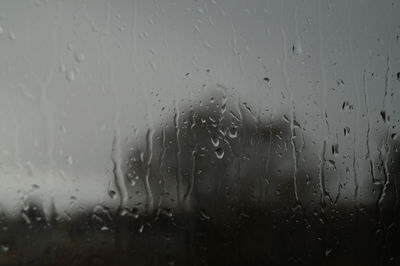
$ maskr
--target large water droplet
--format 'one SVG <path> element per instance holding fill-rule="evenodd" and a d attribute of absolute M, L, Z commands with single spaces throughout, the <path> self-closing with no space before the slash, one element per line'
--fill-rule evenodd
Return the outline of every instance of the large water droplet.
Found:
<path fill-rule="evenodd" d="M 217 148 L 215 151 L 216 156 L 218 159 L 222 159 L 224 156 L 224 150 L 221 148 Z"/>
<path fill-rule="evenodd" d="M 233 138 L 237 138 L 238 134 L 238 132 L 236 128 L 234 127 L 233 127 L 229 129 L 229 137 L 233 139 Z"/>
<path fill-rule="evenodd" d="M 384 122 L 384 123 L 388 123 L 390 121 L 390 117 L 389 116 L 385 110 L 382 110 L 380 113 L 381 117 Z"/>
<path fill-rule="evenodd" d="M 218 147 L 219 145 L 219 141 L 218 137 L 214 136 L 211 138 L 211 142 L 214 147 Z"/>
<path fill-rule="evenodd" d="M 339 151 L 339 145 L 337 144 L 333 144 L 332 147 L 332 154 L 336 157 L 338 155 Z"/>

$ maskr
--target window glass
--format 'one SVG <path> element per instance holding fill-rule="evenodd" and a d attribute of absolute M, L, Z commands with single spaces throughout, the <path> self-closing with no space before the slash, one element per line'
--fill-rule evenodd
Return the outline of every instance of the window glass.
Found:
<path fill-rule="evenodd" d="M 399 140 L 400 104 L 400 5 L 399 1 L 257 0 L 200 0 L 190 1 L 90 0 L 82 1 L 50 0 L 22 1 L 2 0 L 0 6 L 0 265 L 399 265 L 400 169 Z"/>

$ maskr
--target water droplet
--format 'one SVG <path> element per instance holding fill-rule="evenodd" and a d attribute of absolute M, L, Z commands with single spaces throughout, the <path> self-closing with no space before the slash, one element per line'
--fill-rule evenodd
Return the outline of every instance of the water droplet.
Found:
<path fill-rule="evenodd" d="M 346 136 L 350 134 L 350 128 L 349 127 L 345 127 L 344 130 L 344 136 Z"/>
<path fill-rule="evenodd" d="M 229 129 L 229 137 L 233 139 L 233 138 L 237 138 L 238 134 L 238 132 L 236 128 L 234 127 L 233 127 Z"/>
<path fill-rule="evenodd" d="M 339 145 L 337 144 L 333 144 L 332 147 L 332 153 L 335 157 L 338 156 L 339 150 Z"/>
<path fill-rule="evenodd" d="M 9 245 L 3 243 L 2 245 L 1 243 L 1 251 L 5 253 L 9 251 Z"/>
<path fill-rule="evenodd" d="M 381 117 L 384 122 L 384 123 L 388 123 L 390 120 L 390 116 L 385 112 L 387 111 L 383 110 L 380 112 Z"/>
<path fill-rule="evenodd" d="M 71 156 L 67 156 L 67 158 L 66 158 L 69 165 L 72 165 L 73 163 L 74 162 L 72 157 Z"/>
<path fill-rule="evenodd" d="M 400 81 L 400 72 L 397 72 L 396 77 L 397 75 L 397 80 Z"/>
<path fill-rule="evenodd" d="M 23 220 L 24 220 L 27 225 L 30 225 L 32 223 L 30 218 L 27 216 L 25 212 L 22 212 L 21 216 Z"/>
<path fill-rule="evenodd" d="M 218 137 L 214 136 L 211 138 L 211 142 L 214 147 L 218 147 L 219 145 L 219 141 Z"/>
<path fill-rule="evenodd" d="M 342 105 L 342 109 L 346 111 L 348 111 L 353 110 L 353 106 L 349 104 L 349 103 L 348 101 L 344 101 Z"/>
<path fill-rule="evenodd" d="M 133 208 L 131 212 L 134 218 L 137 219 L 139 218 L 139 212 L 137 208 Z"/>
<path fill-rule="evenodd" d="M 332 251 L 333 250 L 329 248 L 325 250 L 325 256 L 329 256 Z"/>
<path fill-rule="evenodd" d="M 74 196 L 70 196 L 70 202 L 69 203 L 71 206 L 75 204 L 77 200 L 78 199 Z"/>
<path fill-rule="evenodd" d="M 74 56 L 76 61 L 79 63 L 83 62 L 85 60 L 85 56 L 83 52 L 76 51 Z"/>
<path fill-rule="evenodd" d="M 132 179 L 129 179 L 129 182 L 132 187 L 136 185 L 136 181 Z"/>
<path fill-rule="evenodd" d="M 344 83 L 343 79 L 339 79 L 337 82 L 337 85 L 340 86 L 344 85 Z"/>
<path fill-rule="evenodd" d="M 294 55 L 298 55 L 302 54 L 303 50 L 302 52 L 302 47 L 300 42 L 298 42 L 298 43 L 292 46 L 292 52 Z"/>
<path fill-rule="evenodd" d="M 204 14 L 204 10 L 202 8 L 198 7 L 196 9 L 199 14 Z"/>
<path fill-rule="evenodd" d="M 74 69 L 71 69 L 67 71 L 66 74 L 66 79 L 71 82 L 75 80 L 76 78 L 76 74 Z"/>
<path fill-rule="evenodd" d="M 288 117 L 286 116 L 288 115 L 283 115 L 282 118 L 282 120 L 286 122 L 286 123 L 290 123 L 290 121 Z"/>
<path fill-rule="evenodd" d="M 139 233 L 142 233 L 144 229 L 144 224 L 142 224 L 138 230 Z"/>
<path fill-rule="evenodd" d="M 329 168 L 336 169 L 336 162 L 332 160 L 327 160 L 326 162 Z"/>
<path fill-rule="evenodd" d="M 206 220 L 209 220 L 210 218 L 206 213 L 205 209 L 203 208 L 201 208 L 199 212 L 200 212 L 201 217 Z"/>
<path fill-rule="evenodd" d="M 113 199 L 117 198 L 116 197 L 116 192 L 114 190 L 110 189 L 108 191 L 109 196 Z"/>
<path fill-rule="evenodd" d="M 4 32 L 3 28 L 0 26 L 0 34 L 3 34 Z"/>
<path fill-rule="evenodd" d="M 218 159 L 222 159 L 224 156 L 224 150 L 221 148 L 217 148 L 215 151 L 216 156 Z"/>

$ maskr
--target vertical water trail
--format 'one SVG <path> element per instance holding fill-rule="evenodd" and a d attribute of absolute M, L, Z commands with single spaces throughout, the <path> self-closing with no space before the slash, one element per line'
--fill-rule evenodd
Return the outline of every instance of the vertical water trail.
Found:
<path fill-rule="evenodd" d="M 195 114 L 191 114 L 191 123 L 190 128 L 192 139 L 192 146 L 193 144 L 191 155 L 191 159 L 192 163 L 191 167 L 190 178 L 188 187 L 184 196 L 184 199 L 186 203 L 186 207 L 189 207 L 190 201 L 190 197 L 193 191 L 195 182 L 196 161 L 197 148 L 196 139 L 196 134 L 194 130 L 193 129 L 195 125 Z"/>
<path fill-rule="evenodd" d="M 118 94 L 118 90 L 115 83 L 115 66 L 113 61 L 106 51 L 105 42 L 104 37 L 109 35 L 110 14 L 110 0 L 107 3 L 106 22 L 103 31 L 99 33 L 100 43 L 103 57 L 109 67 L 110 75 L 110 80 L 113 98 L 114 109 L 112 121 L 113 122 L 114 134 L 111 153 L 111 158 L 113 165 L 113 175 L 116 188 L 119 195 L 120 203 L 120 207 L 125 207 L 128 198 L 128 194 L 125 181 L 124 180 L 124 175 L 122 169 L 121 148 L 120 139 L 121 137 L 119 121 L 120 119 L 120 103 Z"/>
<path fill-rule="evenodd" d="M 182 180 L 181 167 L 181 149 L 179 121 L 180 117 L 179 112 L 179 108 L 175 96 L 174 98 L 174 120 L 173 118 L 174 124 L 174 133 L 175 138 L 176 150 L 175 156 L 177 165 L 176 171 L 177 193 L 177 199 L 178 205 L 180 205 L 181 193 L 181 184 Z"/>
<path fill-rule="evenodd" d="M 372 181 L 372 183 L 375 183 L 376 181 L 374 165 L 374 160 L 372 156 L 371 155 L 371 145 L 370 141 L 371 137 L 371 125 L 369 115 L 370 117 L 369 108 L 369 100 L 367 87 L 367 81 L 366 74 L 367 70 L 365 69 L 364 68 L 363 75 L 363 85 L 364 103 L 366 110 L 367 125 L 366 144 L 366 155 L 365 157 L 367 161 L 368 159 L 369 165 L 369 170 L 371 175 Z"/>
<path fill-rule="evenodd" d="M 325 209 L 326 205 L 325 198 L 327 194 L 325 183 L 325 174 L 324 170 L 326 159 L 326 146 L 329 134 L 328 124 L 327 117 L 327 102 L 326 98 L 327 86 L 327 80 L 325 67 L 324 60 L 324 41 L 322 31 L 322 19 L 321 12 L 322 14 L 321 5 L 321 1 L 318 1 L 318 34 L 320 46 L 319 49 L 319 63 L 321 70 L 322 86 L 321 117 L 323 126 L 322 139 L 322 145 L 319 157 L 319 175 L 321 199 L 320 203 L 323 210 Z"/>
<path fill-rule="evenodd" d="M 175 133 L 176 151 L 177 171 L 176 175 L 177 181 L 177 199 L 178 207 L 181 207 L 182 182 L 181 155 L 182 152 L 180 134 L 180 111 L 178 102 L 177 91 L 177 87 L 179 84 L 179 79 L 181 72 L 181 62 L 182 60 L 180 55 L 181 49 L 179 43 L 178 33 L 175 31 L 175 40 L 177 45 L 176 76 L 173 89 L 174 105 L 174 125 Z"/>
<path fill-rule="evenodd" d="M 151 167 L 152 160 L 153 154 L 153 140 L 154 130 L 149 128 L 147 131 L 146 136 L 146 172 L 144 180 L 145 182 L 145 186 L 147 197 L 147 208 L 150 214 L 153 210 L 153 204 L 154 200 L 153 199 L 153 195 L 150 183 Z"/>
<path fill-rule="evenodd" d="M 173 83 L 172 93 L 173 103 L 173 118 L 174 138 L 176 153 L 175 151 L 176 168 L 175 172 L 176 190 L 176 197 L 178 209 L 180 208 L 181 204 L 182 185 L 181 160 L 181 151 L 180 128 L 180 111 L 178 98 L 177 91 L 178 81 L 180 76 L 181 66 L 181 62 L 179 42 L 178 35 L 176 31 L 174 33 L 176 43 L 176 47 L 177 51 L 176 53 L 178 58 L 169 58 L 169 63 L 171 66 L 174 65 L 176 66 L 176 74 Z M 174 54 L 167 41 L 165 42 L 166 50 L 171 50 L 169 54 L 172 55 Z"/>
<path fill-rule="evenodd" d="M 390 153 L 389 138 L 389 117 L 390 101 L 388 101 L 388 87 L 390 86 L 389 82 L 390 64 L 390 46 L 386 62 L 385 84 L 384 85 L 384 95 L 381 114 L 384 112 L 384 119 L 386 124 L 386 130 L 384 139 L 382 141 L 382 148 L 378 149 L 379 153 L 379 157 L 383 166 L 384 179 L 383 182 L 383 188 L 379 197 L 378 202 L 378 206 L 381 211 L 381 217 L 383 210 L 383 202 L 386 195 L 386 192 L 389 186 L 390 182 L 390 175 L 388 167 L 388 157 Z"/>
<path fill-rule="evenodd" d="M 55 20 L 52 31 L 51 60 L 48 70 L 45 76 L 40 89 L 40 103 L 41 109 L 44 119 L 44 130 L 43 134 L 44 140 L 44 163 L 48 165 L 46 165 L 46 171 L 43 175 L 43 179 L 44 186 L 52 199 L 53 193 L 52 188 L 54 184 L 52 175 L 54 166 L 53 154 L 54 146 L 54 124 L 53 111 L 52 111 L 49 103 L 48 88 L 53 77 L 55 68 L 56 60 L 56 56 L 58 53 L 58 36 L 59 28 L 62 6 L 62 1 L 57 1 L 56 14 Z M 48 219 L 49 217 L 49 210 L 46 205 L 45 212 Z"/>
<path fill-rule="evenodd" d="M 238 115 L 233 115 L 240 124 L 239 126 L 240 132 L 239 134 L 238 132 L 238 140 L 240 147 L 239 155 L 235 157 L 236 163 L 237 161 L 236 168 L 235 177 L 236 181 L 234 184 L 237 197 L 238 202 L 240 201 L 240 197 L 239 193 L 241 188 L 240 184 L 241 180 L 241 155 L 240 151 L 244 151 L 245 149 L 245 143 L 244 141 L 246 137 L 245 135 L 244 124 L 244 116 L 240 98 L 239 96 L 235 107 L 236 111 L 237 109 Z M 235 114 L 232 111 L 231 114 Z"/>
<path fill-rule="evenodd" d="M 354 122 L 353 147 L 353 157 L 352 164 L 354 175 L 354 182 L 355 186 L 354 193 L 354 198 L 356 209 L 358 206 L 358 201 L 359 188 L 358 171 L 357 148 L 358 124 L 360 103 L 357 88 L 358 88 L 358 84 L 356 76 L 356 65 L 354 57 L 354 53 L 352 35 L 352 25 L 350 20 L 351 16 L 351 10 L 348 2 L 346 2 L 347 16 L 348 40 L 348 44 L 350 52 L 350 57 L 352 73 L 353 84 L 353 88 L 356 99 L 355 113 Z"/>
<path fill-rule="evenodd" d="M 51 58 L 50 65 L 42 83 L 41 88 L 41 103 L 42 111 L 45 123 L 44 129 L 45 149 L 45 161 L 51 169 L 54 165 L 53 158 L 54 134 L 54 124 L 53 126 L 54 119 L 52 113 L 53 113 L 49 104 L 48 87 L 53 77 L 55 68 L 56 60 L 56 56 L 58 52 L 58 36 L 62 5 L 62 1 L 58 1 L 55 21 L 52 32 Z"/>
<path fill-rule="evenodd" d="M 295 0 L 293 1 L 294 7 L 294 18 L 295 26 L 294 24 L 296 40 L 295 49 L 297 54 L 301 54 L 302 52 L 302 43 L 301 38 L 298 27 L 298 9 L 297 2 L 299 2 Z"/>
<path fill-rule="evenodd" d="M 270 90 L 272 95 L 272 105 L 271 109 L 269 125 L 268 126 L 269 130 L 268 131 L 268 139 L 267 154 L 267 158 L 265 166 L 265 171 L 266 175 L 265 177 L 265 181 L 267 184 L 266 188 L 264 190 L 264 195 L 263 197 L 265 202 L 266 198 L 266 196 L 269 186 L 270 182 L 271 182 L 269 174 L 270 174 L 270 163 L 271 159 L 272 139 L 274 123 L 274 115 L 276 111 L 275 103 L 277 102 L 276 99 L 276 93 L 274 88 L 273 86 Z"/>
<path fill-rule="evenodd" d="M 297 55 L 302 54 L 302 42 L 299 29 L 298 26 L 299 22 L 298 21 L 298 4 L 297 6 L 298 1 L 294 0 L 293 2 L 294 6 L 294 25 L 296 40 L 295 48 L 296 52 Z M 300 146 L 297 150 L 297 157 L 299 158 L 303 151 L 305 147 L 305 141 L 304 132 L 301 132 L 301 142 Z M 293 123 L 296 121 L 296 117 L 294 114 L 294 119 Z M 299 125 L 299 130 L 303 130 L 304 129 L 300 126 Z M 294 106 L 294 101 L 292 105 Z"/>
<path fill-rule="evenodd" d="M 117 191 L 119 195 L 120 205 L 120 207 L 125 207 L 125 205 L 127 198 L 127 192 L 124 192 L 124 189 L 126 189 L 125 184 L 120 184 L 125 182 L 124 181 L 124 176 L 122 171 L 120 154 L 121 155 L 120 149 L 120 145 L 118 135 L 114 130 L 114 135 L 112 145 L 110 158 L 113 166 L 112 171 L 112 173 Z"/>
<path fill-rule="evenodd" d="M 262 161 L 262 157 L 259 151 L 259 150 L 261 146 L 261 128 L 262 124 L 261 117 L 261 103 L 259 98 L 258 101 L 258 112 L 256 122 L 256 130 L 257 132 L 256 149 L 255 151 L 256 167 L 257 187 L 259 188 L 258 191 L 258 198 L 257 196 L 260 205 L 261 207 L 263 191 L 265 190 L 263 184 L 264 186 L 263 179 L 264 179 L 262 171 L 260 169 L 260 165 Z"/>
<path fill-rule="evenodd" d="M 153 116 L 150 107 L 150 101 L 148 98 L 145 88 L 147 88 L 144 81 L 142 80 L 141 90 L 144 100 L 146 108 L 147 119 L 147 123 L 146 142 L 146 172 L 144 180 L 146 190 L 147 202 L 147 207 L 150 214 L 153 210 L 154 203 L 153 194 L 151 187 L 150 179 L 151 175 L 151 165 L 153 157 L 153 138 L 155 130 L 151 128 L 155 126 L 154 125 Z"/>
<path fill-rule="evenodd" d="M 387 228 L 384 223 L 388 220 L 385 217 L 384 202 L 387 195 L 386 194 L 390 184 L 390 175 L 388 167 L 388 159 L 390 153 L 389 138 L 389 117 L 390 101 L 386 98 L 388 98 L 389 77 L 390 69 L 390 42 L 389 44 L 388 51 L 388 55 L 386 61 L 386 68 L 384 88 L 384 95 L 381 114 L 381 116 L 384 111 L 383 119 L 386 126 L 386 130 L 384 138 L 381 142 L 381 147 L 378 147 L 379 154 L 379 158 L 383 166 L 383 175 L 384 173 L 383 187 L 381 190 L 377 203 L 377 209 L 379 210 L 379 214 L 377 218 L 378 228 L 383 231 L 384 241 L 383 245 L 382 250 L 386 250 L 388 232 Z M 392 220 L 393 222 L 397 220 Z"/>
<path fill-rule="evenodd" d="M 292 148 L 292 156 L 294 164 L 294 169 L 292 175 L 294 186 L 294 192 L 295 196 L 296 204 L 300 204 L 298 193 L 297 174 L 298 168 L 298 161 L 296 148 L 294 127 L 295 111 L 295 105 L 293 97 L 293 93 L 290 82 L 289 77 L 287 70 L 287 51 L 286 34 L 283 27 L 284 5 L 284 1 L 281 1 L 281 7 L 280 26 L 280 30 L 282 38 L 283 54 L 282 70 L 284 77 L 284 85 L 289 94 L 290 114 L 290 140 Z"/>
<path fill-rule="evenodd" d="M 167 149 L 166 144 L 166 138 L 165 129 L 163 126 L 161 134 L 161 150 L 159 158 L 159 162 L 158 173 L 159 174 L 161 175 L 162 189 L 162 193 L 159 199 L 158 206 L 159 209 L 167 192 L 167 187 L 165 175 L 164 175 L 162 170 L 163 164 Z"/>
<path fill-rule="evenodd" d="M 238 59 L 240 69 L 243 74 L 244 72 L 244 70 L 242 62 L 242 57 L 238 49 L 237 40 L 237 35 L 233 22 L 231 24 L 232 37 L 231 38 L 231 43 L 233 51 L 233 53 Z"/>

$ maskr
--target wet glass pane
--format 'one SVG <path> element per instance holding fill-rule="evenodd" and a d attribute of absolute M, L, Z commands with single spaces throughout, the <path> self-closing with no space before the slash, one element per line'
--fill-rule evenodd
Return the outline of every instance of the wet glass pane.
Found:
<path fill-rule="evenodd" d="M 336 265 L 400 265 L 400 141 L 400 1 L 256 0 L 247 1 L 233 0 L 141 0 L 50 0 L 23 1 L 1 0 L 0 6 L 0 265 Z"/>

